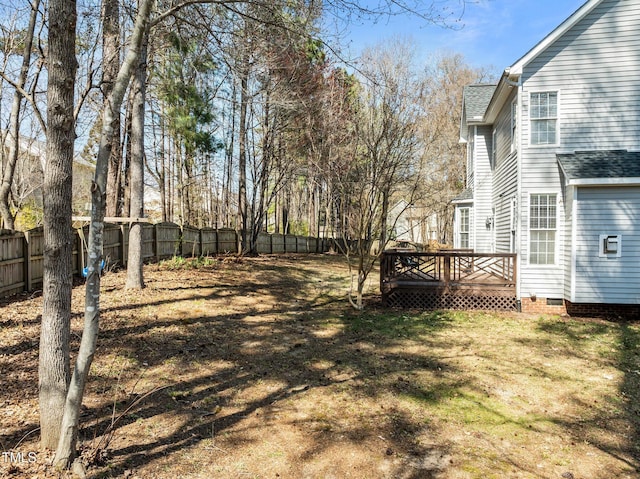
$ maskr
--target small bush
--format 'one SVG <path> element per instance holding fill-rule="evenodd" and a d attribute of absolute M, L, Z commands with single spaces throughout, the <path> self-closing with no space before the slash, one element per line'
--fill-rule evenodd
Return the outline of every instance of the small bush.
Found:
<path fill-rule="evenodd" d="M 159 263 L 159 268 L 166 270 L 189 270 L 215 266 L 216 262 L 215 258 L 202 256 L 195 258 L 186 258 L 179 256 L 175 256 L 169 260 L 164 260 Z"/>

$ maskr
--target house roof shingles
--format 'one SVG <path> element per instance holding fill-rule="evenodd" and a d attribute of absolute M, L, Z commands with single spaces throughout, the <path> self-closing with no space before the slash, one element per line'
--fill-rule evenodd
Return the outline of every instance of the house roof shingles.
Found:
<path fill-rule="evenodd" d="M 625 150 L 604 150 L 602 151 L 576 151 L 575 153 L 557 154 L 557 158 L 560 165 L 568 180 L 592 179 L 605 178 L 640 178 L 640 152 L 629 152 Z"/>
<path fill-rule="evenodd" d="M 466 112 L 467 122 L 479 121 L 482 120 L 495 90 L 496 85 L 492 84 L 475 84 L 465 86 L 463 90 L 464 101 Z"/>
<path fill-rule="evenodd" d="M 459 195 L 451 201 L 455 203 L 466 202 L 473 200 L 473 190 L 470 188 L 466 188 L 468 189 L 463 190 Z"/>

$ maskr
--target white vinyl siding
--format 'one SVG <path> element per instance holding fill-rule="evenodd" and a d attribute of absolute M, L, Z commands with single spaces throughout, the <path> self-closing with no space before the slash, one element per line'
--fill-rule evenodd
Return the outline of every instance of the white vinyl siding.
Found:
<path fill-rule="evenodd" d="M 576 203 L 573 198 L 576 193 L 575 187 L 567 187 L 564 194 L 566 201 L 564 212 L 565 217 L 564 232 L 566 240 L 563 249 L 563 262 L 562 266 L 564 271 L 564 298 L 570 300 L 572 296 L 572 277 L 575 273 L 574 269 L 573 252 L 573 240 L 575 228 L 574 217 L 574 207 Z"/>
<path fill-rule="evenodd" d="M 494 124 L 493 141 L 493 149 L 495 157 L 493 164 L 496 169 L 503 162 L 507 160 L 511 155 L 515 154 L 515 150 L 512 147 L 512 135 L 513 131 L 512 126 L 512 118 L 511 103 L 515 98 L 515 89 L 513 94 L 511 95 L 510 100 L 498 115 Z"/>
<path fill-rule="evenodd" d="M 491 152 L 490 159 L 492 167 L 495 167 L 497 164 L 497 148 L 498 144 L 497 139 L 497 133 L 495 129 L 492 132 L 491 142 L 490 144 Z"/>
<path fill-rule="evenodd" d="M 577 303 L 594 303 L 635 304 L 640 303 L 640 220 L 640 187 L 628 187 L 594 188 L 578 188 L 576 197 L 575 218 L 576 224 L 575 243 L 572 247 L 575 251 L 575 274 L 571 301 Z M 600 235 L 621 235 L 622 245 L 620 257 L 599 255 L 601 248 Z"/>
<path fill-rule="evenodd" d="M 487 218 L 492 216 L 491 205 L 492 207 L 491 193 L 493 185 L 493 177 L 489 157 L 489 153 L 491 146 L 491 128 L 484 126 L 476 126 L 475 145 L 476 155 L 474 165 L 475 170 L 473 187 L 474 201 L 474 206 L 472 226 L 473 239 L 472 246 L 476 252 L 483 253 L 492 252 L 492 240 L 493 232 L 492 228 L 487 228 L 486 223 Z"/>
<path fill-rule="evenodd" d="M 558 129 L 557 148 L 563 151 L 614 149 L 640 150 L 640 137 L 637 133 L 640 129 L 640 98 L 637 93 L 640 89 L 640 61 L 638 55 L 640 48 L 640 2 L 604 0 L 591 11 L 586 17 L 525 66 L 521 80 L 525 94 L 520 98 L 529 103 L 531 93 L 558 91 Z M 528 131 L 533 127 L 522 124 L 524 144 L 533 145 L 534 141 Z M 525 104 L 526 112 L 522 111 L 521 121 L 530 122 L 530 104 Z"/>
<path fill-rule="evenodd" d="M 520 260 L 519 277 L 519 293 L 523 296 L 534 292 L 540 297 L 569 299 L 576 285 L 570 283 L 576 264 L 572 263 L 573 246 L 571 233 L 580 234 L 579 227 L 569 223 L 575 220 L 569 211 L 565 212 L 565 204 L 556 153 L 583 150 L 627 149 L 631 151 L 640 151 L 640 114 L 640 98 L 637 93 L 640 89 L 640 60 L 637 53 L 640 49 L 640 3 L 604 0 L 583 19 L 526 65 L 520 79 L 521 86 L 519 128 L 521 150 L 518 154 L 520 161 L 521 223 L 526 229 L 518 235 Z M 529 194 L 557 192 L 558 222 L 556 233 L 556 266 L 535 265 L 529 264 L 528 205 Z M 556 145 L 532 145 L 530 130 L 530 93 L 558 91 L 558 119 Z M 567 207 L 571 207 L 571 198 L 567 198 Z"/>
<path fill-rule="evenodd" d="M 512 206 L 517 196 L 518 166 L 518 152 L 511 150 L 512 119 L 510 106 L 515 98 L 516 93 L 514 88 L 514 93 L 496 119 L 495 130 L 495 136 L 497 156 L 497 162 L 493 174 L 493 184 L 492 205 L 495 210 L 493 235 L 494 251 L 498 253 L 509 253 L 518 250 L 517 241 L 513 233 L 514 222 L 517 218 L 512 210 Z"/>
<path fill-rule="evenodd" d="M 517 141 L 518 143 L 517 134 L 518 131 L 517 126 L 518 108 L 517 99 L 514 99 L 511 104 L 511 153 L 515 152 L 517 149 Z"/>
<path fill-rule="evenodd" d="M 467 146 L 467 180 L 466 187 L 468 188 L 473 185 L 473 181 L 475 166 L 474 167 L 475 145 L 475 141 L 476 127 L 474 126 L 469 128 L 469 136 Z"/>
<path fill-rule="evenodd" d="M 564 192 L 556 154 L 584 150 L 619 150 L 640 151 L 640 74 L 640 1 L 603 0 L 587 15 L 524 66 L 518 87 L 513 88 L 514 94 L 505 100 L 493 125 L 485 127 L 490 138 L 495 129 L 496 162 L 491 162 L 492 174 L 491 205 L 494 209 L 495 252 L 508 252 L 510 248 L 510 207 L 516 199 L 516 221 L 515 249 L 518 254 L 518 291 L 521 296 L 535 293 L 539 298 L 572 298 L 576 302 L 623 302 L 636 301 L 636 283 L 640 282 L 640 240 L 626 238 L 630 234 L 622 229 L 622 258 L 627 275 L 638 280 L 626 284 L 614 279 L 611 285 L 604 284 L 606 274 L 618 274 L 609 258 L 608 269 L 601 265 L 596 273 L 585 259 L 571 261 L 576 254 L 577 241 L 599 241 L 584 231 L 582 223 L 577 224 L 579 207 L 576 193 L 570 187 Z M 556 194 L 555 265 L 530 264 L 530 194 Z M 557 92 L 556 131 L 555 145 L 533 145 L 531 133 L 531 93 Z M 471 235 L 484 232 L 485 213 L 480 213 L 481 208 L 491 211 L 475 190 L 474 207 L 479 214 Z M 624 200 L 617 211 L 608 213 L 619 220 L 623 209 L 627 210 L 634 224 L 640 225 L 640 199 L 631 207 Z M 516 152 L 512 150 L 511 106 L 517 94 L 518 107 Z M 475 186 L 481 183 L 476 162 Z M 630 292 L 630 299 L 620 299 Z M 612 206 L 615 202 L 613 193 L 610 200 Z M 491 159 L 491 149 L 486 154 Z"/>

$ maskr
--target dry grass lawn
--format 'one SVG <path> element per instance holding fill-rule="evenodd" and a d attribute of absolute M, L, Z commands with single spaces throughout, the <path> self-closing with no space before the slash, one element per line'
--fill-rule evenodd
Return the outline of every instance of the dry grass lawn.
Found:
<path fill-rule="evenodd" d="M 394 478 L 532 478 L 599 479 L 640 477 L 640 323 L 473 312 L 414 312 L 382 309 L 375 294 L 377 277 L 372 279 L 368 308 L 362 312 L 352 310 L 345 299 L 348 281 L 344 260 L 338 256 L 299 256 L 204 260 L 198 267 L 179 261 L 145 267 L 147 288 L 141 292 L 123 291 L 123 272 L 104 275 L 102 330 L 83 409 L 82 450 L 91 478 Z M 57 477 L 47 465 L 50 455 L 38 449 L 37 354 L 41 297 L 23 297 L 0 304 L 0 450 L 0 476 L 8 478 Z M 76 348 L 81 334 L 83 287 L 74 289 L 74 339 Z"/>

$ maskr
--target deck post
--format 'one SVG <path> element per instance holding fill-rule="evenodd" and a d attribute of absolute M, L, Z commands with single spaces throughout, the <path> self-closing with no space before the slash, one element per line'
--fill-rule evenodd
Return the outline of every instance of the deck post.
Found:
<path fill-rule="evenodd" d="M 444 275 L 443 277 L 445 285 L 444 284 L 445 290 L 448 290 L 451 277 L 450 278 L 451 272 L 451 256 L 447 254 L 447 255 L 444 256 Z"/>

